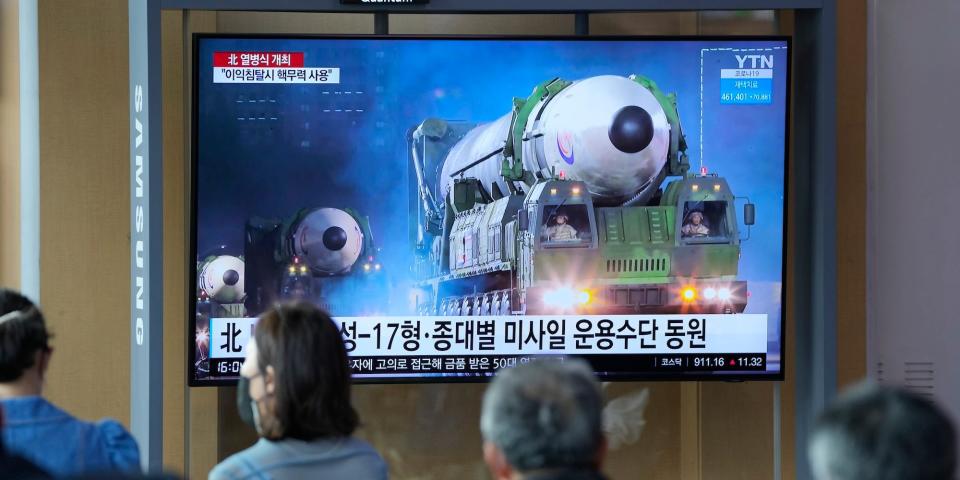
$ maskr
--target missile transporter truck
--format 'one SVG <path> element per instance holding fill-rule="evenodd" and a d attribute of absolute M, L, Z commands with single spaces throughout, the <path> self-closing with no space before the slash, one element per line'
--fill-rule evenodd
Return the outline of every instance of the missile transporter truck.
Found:
<path fill-rule="evenodd" d="M 363 315 L 364 302 L 351 301 L 351 296 L 362 298 L 375 294 L 382 294 L 385 289 L 382 267 L 373 239 L 368 218 L 351 209 L 320 207 L 302 209 L 290 218 L 282 219 L 256 217 L 249 219 L 245 227 L 246 288 L 248 292 L 246 302 L 249 312 L 261 312 L 280 300 L 307 300 L 336 315 Z"/>
<path fill-rule="evenodd" d="M 741 245 L 735 198 L 725 178 L 704 171 L 690 172 L 675 96 L 664 94 L 652 80 L 634 74 L 628 77 L 608 75 L 570 81 L 556 78 L 537 85 L 527 99 L 514 98 L 512 111 L 491 123 L 483 124 L 427 119 L 409 132 L 410 156 L 416 172 L 415 262 L 417 313 L 427 315 L 618 314 L 643 313 L 740 313 L 748 301 L 747 283 L 737 279 Z M 743 225 L 753 225 L 754 205 L 745 202 Z"/>

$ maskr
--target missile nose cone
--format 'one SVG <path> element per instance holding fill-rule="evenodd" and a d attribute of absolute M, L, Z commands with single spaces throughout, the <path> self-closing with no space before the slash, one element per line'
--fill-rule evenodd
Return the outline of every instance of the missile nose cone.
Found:
<path fill-rule="evenodd" d="M 324 231 L 322 239 L 324 245 L 328 250 L 335 251 L 341 250 L 347 244 L 347 235 L 345 231 L 338 226 L 331 226 Z"/>
<path fill-rule="evenodd" d="M 652 118 L 646 110 L 638 106 L 631 105 L 620 109 L 615 115 L 608 134 L 611 142 L 617 149 L 625 153 L 636 153 L 647 147 L 653 138 L 654 130 Z"/>
<path fill-rule="evenodd" d="M 232 286 L 237 284 L 240 278 L 239 273 L 235 270 L 231 269 L 224 272 L 223 277 L 223 281 L 225 285 Z"/>

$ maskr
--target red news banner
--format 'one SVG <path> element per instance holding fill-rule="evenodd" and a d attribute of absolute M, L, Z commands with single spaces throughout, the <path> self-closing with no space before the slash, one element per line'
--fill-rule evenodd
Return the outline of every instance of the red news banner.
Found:
<path fill-rule="evenodd" d="M 215 52 L 213 56 L 213 65 L 214 83 L 285 83 L 338 84 L 340 80 L 340 69 L 336 67 L 304 67 L 304 52 Z"/>

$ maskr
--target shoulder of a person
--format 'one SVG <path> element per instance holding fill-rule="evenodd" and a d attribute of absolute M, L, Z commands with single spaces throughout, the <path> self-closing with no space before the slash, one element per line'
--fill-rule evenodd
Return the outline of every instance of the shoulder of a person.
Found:
<path fill-rule="evenodd" d="M 369 443 L 361 439 L 355 437 L 351 437 L 348 441 L 348 445 L 357 452 L 364 456 L 363 464 L 371 469 L 371 474 L 378 478 L 387 478 L 387 466 L 385 461 L 378 451 Z"/>
<path fill-rule="evenodd" d="M 233 457 L 237 456 L 234 454 L 213 467 L 213 468 L 208 475 L 208 480 L 230 480 L 242 477 L 247 469 L 242 468 L 243 464 Z"/>
<path fill-rule="evenodd" d="M 107 418 L 90 425 L 94 428 L 101 445 L 106 453 L 111 466 L 121 470 L 133 470 L 139 467 L 140 460 L 139 447 L 133 437 L 117 420 Z"/>
<path fill-rule="evenodd" d="M 208 480 L 227 480 L 241 478 L 247 475 L 251 470 L 246 462 L 242 458 L 243 450 L 228 457 L 214 467 L 210 472 L 208 476 Z"/>
<path fill-rule="evenodd" d="M 267 442 L 261 439 L 249 447 L 234 454 L 229 456 L 213 468 L 209 474 L 208 480 L 222 480 L 247 478 L 256 473 L 258 468 L 269 458 L 265 458 L 273 455 L 271 445 Z"/>
<path fill-rule="evenodd" d="M 352 448 L 356 450 L 368 452 L 373 453 L 379 455 L 377 451 L 371 444 L 364 440 L 356 437 L 351 436 L 344 439 L 345 444 Z"/>
<path fill-rule="evenodd" d="M 242 464 L 238 462 L 232 456 L 225 459 L 220 463 L 214 466 L 208 474 L 208 480 L 230 480 L 238 478 L 244 474 L 244 470 L 241 468 Z"/>
<path fill-rule="evenodd" d="M 68 422 L 77 421 L 74 417 L 42 396 L 27 396 L 25 397 L 13 397 L 0 400 L 3 410 L 5 426 L 15 426 L 21 424 L 31 424 L 40 421 L 50 422 L 51 421 Z"/>

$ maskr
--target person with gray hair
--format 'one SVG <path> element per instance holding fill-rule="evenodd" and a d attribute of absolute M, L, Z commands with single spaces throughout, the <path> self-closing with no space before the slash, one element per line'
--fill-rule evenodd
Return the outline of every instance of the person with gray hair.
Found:
<path fill-rule="evenodd" d="M 484 395 L 480 426 L 484 441 L 484 458 L 495 479 L 552 480 L 596 480 L 604 478 L 600 470 L 606 450 L 602 419 L 603 398 L 600 386 L 587 363 L 578 359 L 566 359 L 562 361 L 541 360 L 499 371 Z"/>
<path fill-rule="evenodd" d="M 822 413 L 814 428 L 808 452 L 814 476 L 818 480 L 954 480 L 956 467 L 956 435 L 953 425 L 945 413 L 931 401 L 903 389 L 885 388 L 863 383 L 843 395 Z"/>

